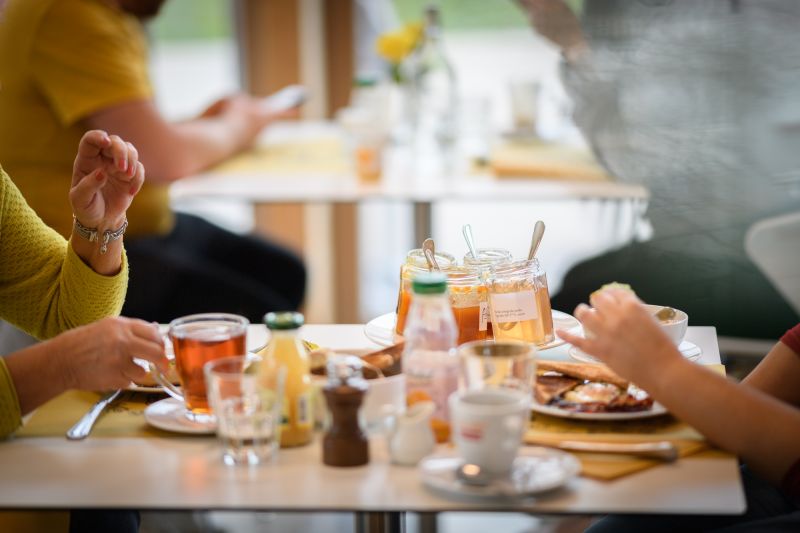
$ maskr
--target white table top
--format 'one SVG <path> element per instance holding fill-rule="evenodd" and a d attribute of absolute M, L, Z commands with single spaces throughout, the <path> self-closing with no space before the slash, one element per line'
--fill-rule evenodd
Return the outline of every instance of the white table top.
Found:
<path fill-rule="evenodd" d="M 609 182 L 576 181 L 565 179 L 495 179 L 492 175 L 475 173 L 466 168 L 466 161 L 456 160 L 448 170 L 436 167 L 432 170 L 416 163 L 419 158 L 404 148 L 388 149 L 383 179 L 378 183 L 363 183 L 350 171 L 315 172 L 304 174 L 281 175 L 267 170 L 244 170 L 237 172 L 211 170 L 176 182 L 170 188 L 171 197 L 176 200 L 199 198 L 242 200 L 258 203 L 314 202 L 333 203 L 355 202 L 367 199 L 382 199 L 418 202 L 431 202 L 439 200 L 477 200 L 500 201 L 580 199 L 623 199 L 646 200 L 649 194 L 643 186 Z M 267 129 L 260 142 L 264 145 L 305 139 L 338 138 L 342 134 L 334 124 L 322 122 L 292 122 L 276 124 Z"/>
<path fill-rule="evenodd" d="M 323 466 L 318 442 L 299 449 L 281 450 L 275 463 L 253 468 L 224 466 L 214 437 L 137 438 L 90 438 L 76 443 L 59 438 L 16 438 L 0 444 L 0 508 L 52 508 L 113 507 L 147 509 L 207 509 L 379 511 L 516 510 L 547 513 L 741 513 L 746 508 L 735 458 L 688 458 L 607 483 L 580 477 L 563 489 L 534 500 L 504 503 L 462 502 L 441 497 L 423 488 L 414 467 L 399 467 L 389 463 L 384 440 L 376 439 L 371 442 L 371 463 L 363 468 L 339 469 Z M 374 347 L 359 325 L 314 325 L 304 327 L 304 338 L 335 349 L 358 349 Z M 703 348 L 703 362 L 720 362 L 713 327 L 690 327 L 687 338 Z M 251 326 L 248 342 L 250 349 L 262 345 L 267 334 L 262 326 Z M 542 357 L 566 355 L 565 346 L 541 353 Z"/>

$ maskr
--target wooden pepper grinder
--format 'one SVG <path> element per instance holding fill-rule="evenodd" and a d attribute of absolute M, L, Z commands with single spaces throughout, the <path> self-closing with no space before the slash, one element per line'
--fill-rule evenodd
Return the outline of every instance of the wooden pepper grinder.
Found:
<path fill-rule="evenodd" d="M 362 376 L 362 362 L 353 356 L 338 356 L 328 361 L 328 381 L 323 391 L 330 414 L 330 423 L 323 440 L 323 463 L 330 466 L 342 467 L 359 466 L 369 463 L 368 441 L 359 423 L 358 413 L 368 386 Z"/>

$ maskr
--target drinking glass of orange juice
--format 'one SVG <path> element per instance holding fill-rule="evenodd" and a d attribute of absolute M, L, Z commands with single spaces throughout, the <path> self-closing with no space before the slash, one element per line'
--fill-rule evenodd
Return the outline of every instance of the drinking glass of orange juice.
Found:
<path fill-rule="evenodd" d="M 407 317 L 411 301 L 411 285 L 413 278 L 423 272 L 429 272 L 428 264 L 422 249 L 412 249 L 407 254 L 406 259 L 400 270 L 400 281 L 396 311 L 397 317 L 395 331 L 398 335 L 402 335 L 404 330 Z M 440 268 L 445 271 L 453 267 L 456 263 L 454 256 L 448 253 L 436 251 L 435 256 L 436 260 Z"/>
<path fill-rule="evenodd" d="M 169 395 L 183 402 L 186 408 L 186 417 L 193 421 L 204 423 L 213 420 L 207 396 L 205 376 L 203 368 L 206 362 L 230 356 L 246 355 L 246 335 L 249 322 L 246 318 L 238 315 L 219 313 L 206 313 L 186 316 L 173 320 L 169 325 L 168 336 L 174 350 L 176 367 L 180 382 L 180 388 L 172 384 L 154 365 L 150 365 L 150 369 L 155 379 Z"/>

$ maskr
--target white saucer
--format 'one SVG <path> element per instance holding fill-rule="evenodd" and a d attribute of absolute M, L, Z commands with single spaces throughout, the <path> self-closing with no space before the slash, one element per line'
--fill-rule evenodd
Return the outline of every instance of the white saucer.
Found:
<path fill-rule="evenodd" d="M 428 487 L 449 496 L 465 499 L 514 499 L 533 495 L 556 489 L 563 486 L 580 472 L 581 464 L 574 455 L 554 449 L 541 447 L 523 447 L 514 462 L 511 474 L 507 477 L 494 480 L 484 487 L 465 484 L 457 478 L 456 471 L 464 461 L 453 452 L 427 457 L 420 464 L 419 469 L 423 483 Z"/>
<path fill-rule="evenodd" d="M 185 415 L 186 409 L 183 403 L 173 398 L 168 398 L 149 405 L 144 412 L 144 416 L 147 423 L 157 428 L 168 431 L 190 434 L 214 434 L 216 425 L 213 421 L 210 423 L 202 423 L 189 420 Z"/>
<path fill-rule="evenodd" d="M 684 340 L 678 347 L 679 350 L 686 359 L 694 361 L 698 359 L 702 354 L 702 349 L 692 342 Z M 600 363 L 601 361 L 577 348 L 579 347 L 573 346 L 568 351 L 569 356 L 577 361 L 591 363 Z"/>
<path fill-rule="evenodd" d="M 395 333 L 396 319 L 396 312 L 391 312 L 379 316 L 369 321 L 364 328 L 364 332 L 367 338 L 379 345 L 385 347 L 397 344 L 403 338 Z M 582 332 L 582 327 L 579 321 L 571 315 L 560 311 L 553 310 L 552 314 L 554 330 L 565 330 L 572 333 L 578 334 Z M 541 351 L 563 345 L 565 341 L 556 335 L 553 341 L 543 345 L 537 346 L 537 350 Z"/>

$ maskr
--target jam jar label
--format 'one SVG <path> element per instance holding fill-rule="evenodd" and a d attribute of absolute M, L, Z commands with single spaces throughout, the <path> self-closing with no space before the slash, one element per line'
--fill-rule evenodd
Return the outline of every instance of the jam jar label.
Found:
<path fill-rule="evenodd" d="M 535 320 L 539 318 L 539 313 L 534 290 L 523 291 L 507 293 L 495 293 L 490 295 L 492 320 L 497 323 L 501 323 L 516 322 L 528 320 Z"/>

